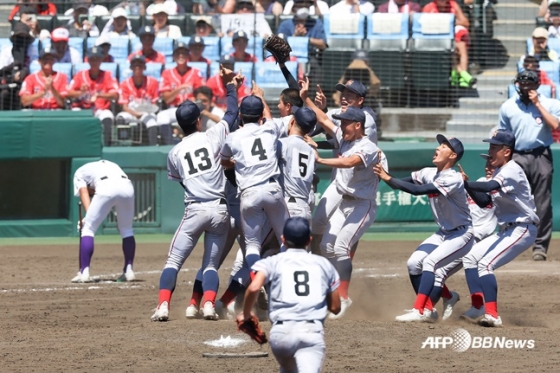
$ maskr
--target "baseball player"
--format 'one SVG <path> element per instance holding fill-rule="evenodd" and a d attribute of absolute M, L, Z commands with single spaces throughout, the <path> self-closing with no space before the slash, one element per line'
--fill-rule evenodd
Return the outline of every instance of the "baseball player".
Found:
<path fill-rule="evenodd" d="M 95 162 L 90 162 L 77 169 L 74 175 L 74 195 L 79 197 L 86 212 L 85 218 L 80 223 L 82 227 L 80 245 L 80 271 L 71 281 L 77 283 L 93 282 L 90 276 L 90 264 L 94 249 L 94 237 L 97 230 L 114 206 L 116 212 L 118 230 L 122 238 L 122 246 L 124 257 L 123 275 L 119 277 L 118 281 L 132 281 L 136 278 L 132 268 L 135 254 L 135 240 L 132 227 L 133 223 L 135 202 L 133 185 L 121 168 L 113 162 L 103 160 Z"/>
<path fill-rule="evenodd" d="M 436 149 L 433 159 L 435 167 L 427 168 L 412 173 L 411 177 L 404 180 L 395 179 L 386 172 L 381 165 L 374 166 L 375 173 L 390 186 L 395 189 L 399 189 L 414 195 L 428 195 L 434 218 L 440 229 L 423 242 L 410 257 L 407 263 L 410 279 L 417 296 L 413 309 L 403 315 L 395 317 L 398 322 L 431 322 L 437 320 L 438 316 L 434 306 L 434 300 L 440 299 L 442 288 L 442 279 L 436 277 L 438 268 L 442 267 L 463 256 L 471 249 L 474 241 L 472 223 L 467 201 L 462 175 L 454 170 L 453 166 L 460 160 L 464 152 L 463 144 L 456 138 L 447 138 L 440 134 L 436 137 L 439 145 Z"/>
<path fill-rule="evenodd" d="M 139 121 L 147 128 L 149 144 L 156 145 L 158 133 L 156 114 L 158 108 L 155 104 L 159 98 L 158 83 L 156 79 L 152 77 L 143 75 L 146 68 L 146 59 L 142 56 L 135 56 L 130 60 L 130 65 L 133 75 L 121 83 L 119 88 L 119 104 L 123 106 L 123 111 L 117 114 L 116 119 L 117 123 L 129 123 L 133 121 Z"/>
<path fill-rule="evenodd" d="M 194 100 L 194 90 L 202 86 L 204 81 L 199 70 L 192 68 L 187 65 L 189 52 L 187 44 L 179 41 L 173 52 L 173 58 L 177 65 L 176 67 L 169 69 L 163 71 L 159 90 L 165 103 L 169 108 L 159 112 L 156 119 L 165 144 L 172 144 L 172 124 L 176 122 L 175 114 L 178 105 L 186 100 Z"/>
<path fill-rule="evenodd" d="M 276 122 L 268 121 L 264 124 L 260 124 L 264 116 L 270 117 L 268 108 L 261 98 L 252 95 L 244 98 L 241 103 L 239 110 L 241 117 L 241 128 L 229 136 L 222 150 L 222 165 L 226 168 L 235 167 L 236 178 L 240 193 L 240 204 L 242 228 L 245 236 L 246 248 L 245 259 L 249 268 L 260 258 L 262 245 L 261 233 L 266 221 L 269 221 L 279 242 L 285 220 L 289 217 L 279 180 L 280 176 L 277 151 L 278 147 L 278 139 L 283 132 Z"/>
<path fill-rule="evenodd" d="M 497 283 L 494 270 L 506 264 L 533 245 L 537 236 L 537 226 L 539 220 L 528 180 L 522 168 L 512 158 L 515 147 L 515 138 L 512 132 L 505 130 L 496 130 L 492 137 L 483 141 L 490 143 L 488 155 L 491 164 L 495 169 L 491 180 L 483 182 L 465 182 L 465 188 L 480 207 L 493 203 L 496 207 L 495 213 L 498 220 L 499 232 L 488 237 L 476 244 L 473 248 L 463 259 L 467 282 L 471 295 L 483 293 L 485 305 L 478 308 L 472 307 L 462 317 L 478 322 L 481 326 L 496 327 L 502 326 L 502 321 L 497 308 Z"/>
<path fill-rule="evenodd" d="M 323 326 L 328 310 L 333 314 L 339 313 L 341 308 L 338 290 L 340 279 L 333 265 L 326 258 L 308 253 L 306 249 L 311 241 L 309 223 L 307 219 L 296 217 L 287 220 L 283 230 L 282 241 L 287 250 L 285 253 L 260 260 L 251 267 L 257 273 L 246 291 L 243 307 L 243 313 L 237 317 L 241 321 L 249 319 L 252 315 L 251 311 L 263 285 L 269 286 L 268 310 L 272 328 L 270 334 L 270 346 L 280 366 L 280 372 L 321 372 L 326 349 L 323 332 Z"/>
<path fill-rule="evenodd" d="M 348 290 L 352 272 L 351 250 L 353 246 L 373 223 L 376 215 L 376 196 L 378 185 L 378 179 L 373 172 L 373 165 L 379 161 L 378 150 L 377 146 L 366 137 L 364 131 L 365 115 L 363 111 L 354 107 L 349 107 L 342 113 L 336 114 L 335 118 L 341 120 L 341 127 L 337 127 L 322 110 L 318 108 L 308 96 L 309 81 L 306 77 L 305 81 L 300 81 L 301 88 L 300 94 L 306 105 L 314 111 L 317 117 L 317 122 L 336 140 L 339 151 L 338 158 L 322 159 L 316 152 L 316 162 L 336 169 L 334 184 L 337 192 L 341 195 L 341 202 L 336 208 L 326 228 L 326 232 L 320 245 L 321 253 L 334 264 L 341 278 L 340 292 L 341 300 L 341 312 L 332 318 L 341 317 L 352 303 L 348 294 Z"/>
<path fill-rule="evenodd" d="M 221 150 L 232 126 L 237 117 L 237 89 L 245 77 L 239 74 L 234 77 L 232 72 L 221 67 L 221 71 L 227 86 L 228 103 L 226 113 L 220 123 L 205 132 L 201 132 L 202 127 L 199 107 L 191 101 L 186 101 L 179 106 L 176 114 L 177 120 L 185 135 L 182 141 L 171 150 L 168 156 L 168 179 L 180 182 L 185 190 L 185 215 L 172 241 L 167 261 L 161 274 L 158 307 L 151 317 L 152 321 L 167 321 L 169 317 L 169 308 L 172 294 L 175 288 L 178 272 L 194 248 L 200 236 L 204 233 L 204 252 L 202 268 L 202 285 L 205 302 L 202 311 L 205 320 L 218 320 L 214 305 L 219 283 L 219 279 L 217 271 L 222 251 L 224 247 L 230 223 L 225 194 L 225 180 L 223 170 L 219 163 Z"/>

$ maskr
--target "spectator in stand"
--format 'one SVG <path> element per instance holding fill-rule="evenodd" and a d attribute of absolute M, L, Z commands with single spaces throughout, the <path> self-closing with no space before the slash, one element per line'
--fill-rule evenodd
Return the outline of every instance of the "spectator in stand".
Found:
<path fill-rule="evenodd" d="M 103 51 L 100 47 L 94 46 L 87 51 L 87 57 L 90 65 L 90 69 L 80 71 L 74 75 L 73 79 L 69 84 L 67 97 L 73 100 L 72 109 L 92 109 L 95 117 L 101 121 L 103 132 L 105 146 L 109 146 L 111 141 L 113 125 L 114 125 L 114 115 L 110 109 L 112 100 L 118 101 L 118 84 L 110 72 L 101 70 L 100 67 L 104 57 Z"/>
<path fill-rule="evenodd" d="M 278 1 L 272 0 L 257 0 L 256 4 L 255 5 L 257 13 L 263 13 L 267 15 L 273 15 L 278 16 L 282 14 L 283 12 L 283 8 L 282 4 Z"/>
<path fill-rule="evenodd" d="M 360 13 L 364 15 L 368 15 L 374 13 L 375 6 L 370 2 L 366 0 L 342 0 L 330 7 L 330 13 L 335 14 L 341 14 Z"/>
<path fill-rule="evenodd" d="M 533 30 L 532 36 L 533 46 L 527 55 L 533 56 L 540 61 L 551 61 L 558 62 L 559 58 L 558 54 L 554 51 L 549 49 L 548 44 L 548 31 L 542 27 L 538 27 Z M 523 60 L 525 56 L 523 55 L 521 60 Z"/>
<path fill-rule="evenodd" d="M 194 62 L 206 62 L 209 66 L 211 63 L 211 61 L 203 56 L 203 54 L 205 47 L 204 40 L 199 36 L 193 36 L 189 41 L 188 45 L 189 51 L 189 61 Z"/>
<path fill-rule="evenodd" d="M 167 10 L 165 5 L 160 3 L 161 4 L 154 4 L 153 11 L 153 26 L 157 37 L 163 37 L 175 39 L 175 40 L 183 36 L 180 28 L 175 25 L 171 25 L 169 22 Z"/>
<path fill-rule="evenodd" d="M 455 69 L 452 73 L 452 84 L 467 88 L 467 87 L 471 87 L 476 83 L 476 79 L 471 76 L 468 71 L 468 47 L 470 43 L 469 34 L 469 22 L 457 2 L 453 0 L 434 0 L 423 7 L 422 12 L 427 13 L 451 13 L 455 15 L 455 47 L 458 58 Z"/>
<path fill-rule="evenodd" d="M 93 4 L 92 0 L 83 0 L 83 2 L 87 4 L 88 12 L 86 13 L 90 16 L 95 17 L 99 17 L 103 16 L 110 15 L 110 13 L 108 9 L 104 6 L 103 5 Z M 75 5 L 73 8 L 69 8 L 64 14 L 64 15 L 68 16 L 73 14 L 75 10 Z"/>
<path fill-rule="evenodd" d="M 18 110 L 21 108 L 19 96 L 18 94 L 21 88 L 22 83 L 29 73 L 29 66 L 30 62 L 29 55 L 29 47 L 34 39 L 28 26 L 21 22 L 18 22 L 11 33 L 10 40 L 13 46 L 5 46 L 0 54 L 0 83 L 2 87 L 0 90 L 0 110 Z"/>
<path fill-rule="evenodd" d="M 169 108 L 160 112 L 157 114 L 157 123 L 160 129 L 161 136 L 165 144 L 172 144 L 172 124 L 176 122 L 176 111 L 178 106 L 185 101 L 194 99 L 194 90 L 200 87 L 204 84 L 204 80 L 201 76 L 201 72 L 188 66 L 189 47 L 185 43 L 179 42 L 175 48 L 173 53 L 173 57 L 176 67 L 163 71 L 162 78 L 159 89 L 164 102 Z"/>
<path fill-rule="evenodd" d="M 66 28 L 60 27 L 53 30 L 51 34 L 52 47 L 57 59 L 57 62 L 64 63 L 70 63 L 74 64 L 81 63 L 83 59 L 78 51 L 74 48 L 68 45 L 69 37 L 69 32 Z"/>
<path fill-rule="evenodd" d="M 549 21 L 553 24 L 551 25 L 550 25 L 548 29 L 550 39 L 551 38 L 560 38 L 560 3 L 555 2 L 557 3 L 552 4 L 549 9 Z"/>
<path fill-rule="evenodd" d="M 185 14 L 185 9 L 181 6 L 174 0 L 154 0 L 153 3 L 146 8 L 146 15 L 150 16 L 156 14 L 156 11 L 160 9 L 159 7 L 162 6 L 166 9 L 168 15 Z"/>
<path fill-rule="evenodd" d="M 201 112 L 201 119 L 202 131 L 205 131 L 217 124 L 222 118 L 225 114 L 224 110 L 221 109 L 213 104 L 213 96 L 212 91 L 209 87 L 205 86 L 201 86 L 194 91 L 195 98 L 197 103 L 199 103 L 203 106 L 203 110 Z"/>
<path fill-rule="evenodd" d="M 79 37 L 83 38 L 92 37 L 97 37 L 99 34 L 99 30 L 96 25 L 91 23 L 87 18 L 80 20 L 80 16 L 88 14 L 89 4 L 84 2 L 78 3 L 74 6 L 73 16 L 73 20 L 70 20 L 66 26 L 69 31 L 70 37 Z"/>
<path fill-rule="evenodd" d="M 237 3 L 234 14 L 253 14 L 257 12 L 255 6 L 255 0 L 237 0 Z M 271 35 L 272 31 L 267 21 L 262 20 L 262 22 L 258 21 L 255 26 L 255 31 L 260 37 L 264 39 Z M 225 30 L 225 35 L 232 36 L 236 32 L 243 31 L 237 28 L 233 28 L 231 29 Z"/>
<path fill-rule="evenodd" d="M 219 73 L 211 77 L 207 80 L 206 85 L 208 87 L 212 90 L 214 101 L 217 106 L 223 110 L 225 110 L 227 106 L 226 101 L 226 94 L 227 92 L 224 84 L 222 78 Z M 226 68 L 233 71 L 235 62 L 234 58 L 230 55 L 225 55 L 221 57 L 219 62 Z M 238 98 L 239 104 L 243 98 L 251 94 L 251 89 L 243 83 L 238 90 Z"/>
<path fill-rule="evenodd" d="M 292 14 L 296 14 L 298 9 L 305 8 L 309 9 L 309 15 L 316 15 L 320 16 L 325 14 L 329 14 L 330 11 L 328 3 L 322 0 L 290 0 L 285 3 L 283 14 L 285 15 Z"/>
<path fill-rule="evenodd" d="M 139 35 L 142 46 L 140 50 L 134 52 L 129 55 L 128 60 L 130 61 L 136 56 L 144 56 L 146 63 L 152 63 L 150 62 L 165 64 L 165 56 L 161 53 L 152 48 L 155 40 L 155 31 L 153 26 L 146 25 L 142 27 L 139 31 Z"/>
<path fill-rule="evenodd" d="M 293 19 L 284 20 L 279 26 L 277 32 L 278 34 L 282 34 L 286 37 L 294 36 L 307 37 L 309 38 L 309 43 L 314 47 L 320 50 L 323 50 L 327 48 L 326 37 L 324 26 L 321 20 L 311 17 L 307 8 L 300 8 L 294 16 Z"/>
<path fill-rule="evenodd" d="M 200 5 L 198 14 L 233 14 L 236 6 L 236 0 L 208 0 Z"/>
<path fill-rule="evenodd" d="M 138 55 L 131 58 L 130 65 L 133 75 L 121 83 L 119 87 L 119 104 L 122 105 L 123 111 L 117 114 L 116 119 L 117 124 L 121 124 L 133 122 L 141 123 L 147 129 L 149 145 L 157 145 L 158 132 L 156 114 L 159 108 L 156 104 L 159 98 L 158 82 L 155 78 L 143 75 L 146 68 L 146 60 L 143 55 Z"/>
<path fill-rule="evenodd" d="M 231 55 L 235 62 L 257 62 L 257 58 L 253 55 L 245 51 L 248 45 L 248 39 L 247 34 L 243 31 L 238 31 L 233 34 L 232 41 L 234 51 Z"/>
<path fill-rule="evenodd" d="M 106 35 L 110 38 L 118 37 L 122 36 L 126 36 L 131 39 L 137 36 L 131 31 L 131 27 L 128 21 L 128 17 L 127 13 L 125 9 L 120 7 L 113 10 L 111 14 L 112 19 L 108 21 L 102 30 L 101 35 Z"/>
<path fill-rule="evenodd" d="M 196 36 L 203 37 L 209 36 L 215 34 L 215 32 L 212 26 L 212 21 L 211 17 L 202 16 L 196 21 L 195 26 L 195 32 Z"/>
<path fill-rule="evenodd" d="M 103 54 L 103 57 L 102 62 L 105 62 L 110 63 L 114 62 L 114 57 L 111 55 L 109 53 L 111 46 L 110 40 L 109 39 L 106 35 L 102 35 L 96 39 L 95 44 L 96 47 L 100 47 Z M 88 62 L 88 58 L 86 55 L 85 62 Z"/>
<path fill-rule="evenodd" d="M 556 84 L 550 79 L 545 71 L 540 69 L 539 61 L 533 56 L 526 56 L 523 61 L 523 68 L 526 70 L 536 71 L 539 75 L 540 81 L 540 85 L 549 85 L 551 88 L 551 98 L 556 98 Z"/>
<path fill-rule="evenodd" d="M 32 109 L 43 110 L 63 109 L 65 106 L 65 98 L 67 94 L 67 90 L 68 80 L 66 75 L 53 70 L 53 66 L 57 61 L 57 56 L 53 48 L 47 47 L 41 51 L 39 61 L 42 70 L 27 76 L 23 82 L 19 95 L 21 100 L 22 107 L 31 107 Z"/>
<path fill-rule="evenodd" d="M 21 11 L 20 8 L 24 6 L 31 6 L 35 8 L 37 15 L 46 16 L 53 16 L 57 14 L 57 10 L 55 5 L 51 2 L 46 1 L 42 0 L 36 0 L 32 1 L 28 1 L 22 2 L 22 5 L 15 5 L 10 14 L 7 20 L 11 22 L 16 15 L 21 15 Z"/>
<path fill-rule="evenodd" d="M 417 3 L 412 1 L 404 0 L 391 0 L 378 6 L 377 12 L 382 13 L 408 13 L 421 12 L 421 6 Z"/>
<path fill-rule="evenodd" d="M 20 8 L 20 21 L 28 26 L 31 30 L 32 35 L 40 40 L 44 40 L 45 39 L 50 38 L 50 34 L 49 30 L 41 30 L 40 26 L 37 20 L 37 13 L 36 8 L 32 6 L 27 5 Z M 34 60 L 38 59 L 38 55 L 36 53 L 33 59 Z"/>

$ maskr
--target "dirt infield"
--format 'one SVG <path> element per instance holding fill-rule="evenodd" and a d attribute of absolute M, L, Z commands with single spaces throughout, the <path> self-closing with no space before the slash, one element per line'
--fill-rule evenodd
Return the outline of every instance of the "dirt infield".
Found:
<path fill-rule="evenodd" d="M 138 244 L 135 268 L 139 281 L 128 284 L 102 281 L 94 284 L 70 284 L 77 267 L 77 246 L 5 246 L 0 248 L 0 301 L 2 308 L 0 319 L 0 372 L 270 372 L 279 371 L 271 352 L 269 358 L 247 359 L 202 358 L 203 353 L 220 351 L 233 352 L 270 351 L 269 346 L 260 347 L 251 341 L 227 350 L 206 346 L 203 342 L 228 336 L 245 338 L 236 331 L 233 321 L 189 321 L 184 316 L 197 265 L 201 262 L 200 246 L 189 259 L 180 275 L 171 310 L 171 320 L 166 323 L 152 323 L 150 317 L 157 301 L 159 275 L 167 254 L 168 244 Z M 557 261 L 533 262 L 527 252 L 498 272 L 500 311 L 506 327 L 499 329 L 485 329 L 459 320 L 459 316 L 470 304 L 463 273 L 453 276 L 447 283 L 463 297 L 450 321 L 434 324 L 406 325 L 391 321 L 406 308 L 411 308 L 414 299 L 406 271 L 406 259 L 419 242 L 362 242 L 354 260 L 354 275 L 349 294 L 355 303 L 343 320 L 327 321 L 325 331 L 328 350 L 323 372 L 557 372 L 560 368 L 560 336 L 560 268 Z M 470 349 L 462 353 L 447 349 L 420 348 L 428 337 L 448 336 L 459 328 L 464 328 L 474 337 L 495 337 L 519 340 L 534 339 L 534 349 Z M 122 269 L 122 254 L 119 245 L 96 245 L 91 274 L 107 278 L 116 277 Z M 231 262 L 229 258 L 219 275 L 223 285 L 227 283 Z M 560 241 L 554 240 L 551 250 L 553 258 L 560 249 Z"/>

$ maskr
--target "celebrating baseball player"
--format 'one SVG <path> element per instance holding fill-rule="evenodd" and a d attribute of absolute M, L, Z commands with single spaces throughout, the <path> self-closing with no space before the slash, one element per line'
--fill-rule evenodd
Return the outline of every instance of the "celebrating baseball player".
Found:
<path fill-rule="evenodd" d="M 181 184 L 185 191 L 185 214 L 173 238 L 167 260 L 161 275 L 158 306 L 151 318 L 154 321 L 167 321 L 169 317 L 169 309 L 172 294 L 175 288 L 178 272 L 194 248 L 200 236 L 204 233 L 204 252 L 202 268 L 202 284 L 204 299 L 202 311 L 205 320 L 218 320 L 214 305 L 219 283 L 219 279 L 217 271 L 230 224 L 229 215 L 225 198 L 225 181 L 223 169 L 220 165 L 220 151 L 237 116 L 237 89 L 245 77 L 239 74 L 234 76 L 232 72 L 221 67 L 221 72 L 227 85 L 227 111 L 220 123 L 205 132 L 201 132 L 202 127 L 199 108 L 193 101 L 186 101 L 177 108 L 176 118 L 185 135 L 182 141 L 168 153 L 168 178 Z"/>
<path fill-rule="evenodd" d="M 413 309 L 403 315 L 395 317 L 397 321 L 406 322 L 431 322 L 437 320 L 438 316 L 433 304 L 441 297 L 443 279 L 438 277 L 437 269 L 444 266 L 465 255 L 472 247 L 474 241 L 473 236 L 472 220 L 470 215 L 462 175 L 454 170 L 453 166 L 460 160 L 464 152 L 463 146 L 460 140 L 456 138 L 447 138 L 439 133 L 437 140 L 440 145 L 436 149 L 433 160 L 436 167 L 426 168 L 412 173 L 412 177 L 401 180 L 392 177 L 379 165 L 374 166 L 375 173 L 391 187 L 415 195 L 428 195 L 434 218 L 440 229 L 423 242 L 410 257 L 407 263 L 410 279 L 417 296 Z"/>
<path fill-rule="evenodd" d="M 314 111 L 317 117 L 317 121 L 337 142 L 339 153 L 338 158 L 322 159 L 316 152 L 316 163 L 331 167 L 336 170 L 334 183 L 337 191 L 341 196 L 341 202 L 336 208 L 328 224 L 320 246 L 322 254 L 334 264 L 341 278 L 340 290 L 341 302 L 341 312 L 332 318 L 341 317 L 352 303 L 349 297 L 348 292 L 352 271 L 352 248 L 365 232 L 374 222 L 377 210 L 376 197 L 379 179 L 375 176 L 372 166 L 379 161 L 378 147 L 366 137 L 364 131 L 365 115 L 363 111 L 354 107 L 349 107 L 342 113 L 336 114 L 335 118 L 341 120 L 341 126 L 337 127 L 320 108 L 318 108 L 308 96 L 309 81 L 306 77 L 305 81 L 300 81 L 300 94 L 306 105 Z"/>
<path fill-rule="evenodd" d="M 254 317 L 251 312 L 263 285 L 268 284 L 269 288 L 268 310 L 272 328 L 270 334 L 270 344 L 282 372 L 320 372 L 324 360 L 326 347 L 323 332 L 323 324 L 329 310 L 333 314 L 339 313 L 341 308 L 338 290 L 340 280 L 335 268 L 327 259 L 306 252 L 311 240 L 309 223 L 307 219 L 300 217 L 295 217 L 287 220 L 283 229 L 282 242 L 287 249 L 285 253 L 260 260 L 253 265 L 251 269 L 257 273 L 245 294 L 243 313 L 238 316 L 238 324 L 251 320 Z"/>
<path fill-rule="evenodd" d="M 122 239 L 122 245 L 124 260 L 123 274 L 119 277 L 118 281 L 132 281 L 136 278 L 132 268 L 135 254 L 135 239 L 133 234 L 134 202 L 134 191 L 132 183 L 122 169 L 115 163 L 105 160 L 87 163 L 76 170 L 73 181 L 75 196 L 79 197 L 86 212 L 85 218 L 78 224 L 82 224 L 80 246 L 80 270 L 71 281 L 77 283 L 85 283 L 93 281 L 90 275 L 90 265 L 94 250 L 94 237 L 97 230 L 114 206 L 117 214 L 117 226 Z"/>
<path fill-rule="evenodd" d="M 523 170 L 512 158 L 515 147 L 515 138 L 512 132 L 505 130 L 497 130 L 490 139 L 482 140 L 490 143 L 488 155 L 491 166 L 495 168 L 492 180 L 481 182 L 466 182 L 465 187 L 475 202 L 481 207 L 493 203 L 496 207 L 495 213 L 498 220 L 499 232 L 488 237 L 476 244 L 473 248 L 463 259 L 467 282 L 472 297 L 483 293 L 485 306 L 473 307 L 466 312 L 463 317 L 478 322 L 481 326 L 494 327 L 502 326 L 502 321 L 497 308 L 497 283 L 494 270 L 506 264 L 533 245 L 537 236 L 537 226 L 539 222 L 534 201 L 527 178 Z M 480 298 L 478 304 L 483 303 Z"/>

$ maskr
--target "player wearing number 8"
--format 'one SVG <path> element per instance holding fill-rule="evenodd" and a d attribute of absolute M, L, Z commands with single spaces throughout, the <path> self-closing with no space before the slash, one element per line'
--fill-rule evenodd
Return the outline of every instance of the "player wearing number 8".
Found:
<path fill-rule="evenodd" d="M 311 241 L 309 220 L 299 217 L 287 219 L 283 230 L 282 241 L 287 251 L 279 255 L 272 256 L 257 262 L 251 268 L 257 273 L 246 291 L 243 312 L 238 319 L 247 319 L 251 317 L 251 311 L 262 286 L 266 284 L 269 286 L 269 299 L 268 303 L 269 317 L 272 324 L 270 335 L 270 345 L 275 356 L 280 365 L 280 372 L 320 372 L 325 355 L 325 344 L 323 332 L 323 325 L 328 311 L 338 315 L 340 311 L 340 301 L 338 291 L 340 280 L 336 270 L 328 260 L 322 257 L 308 253 L 306 249 Z"/>

